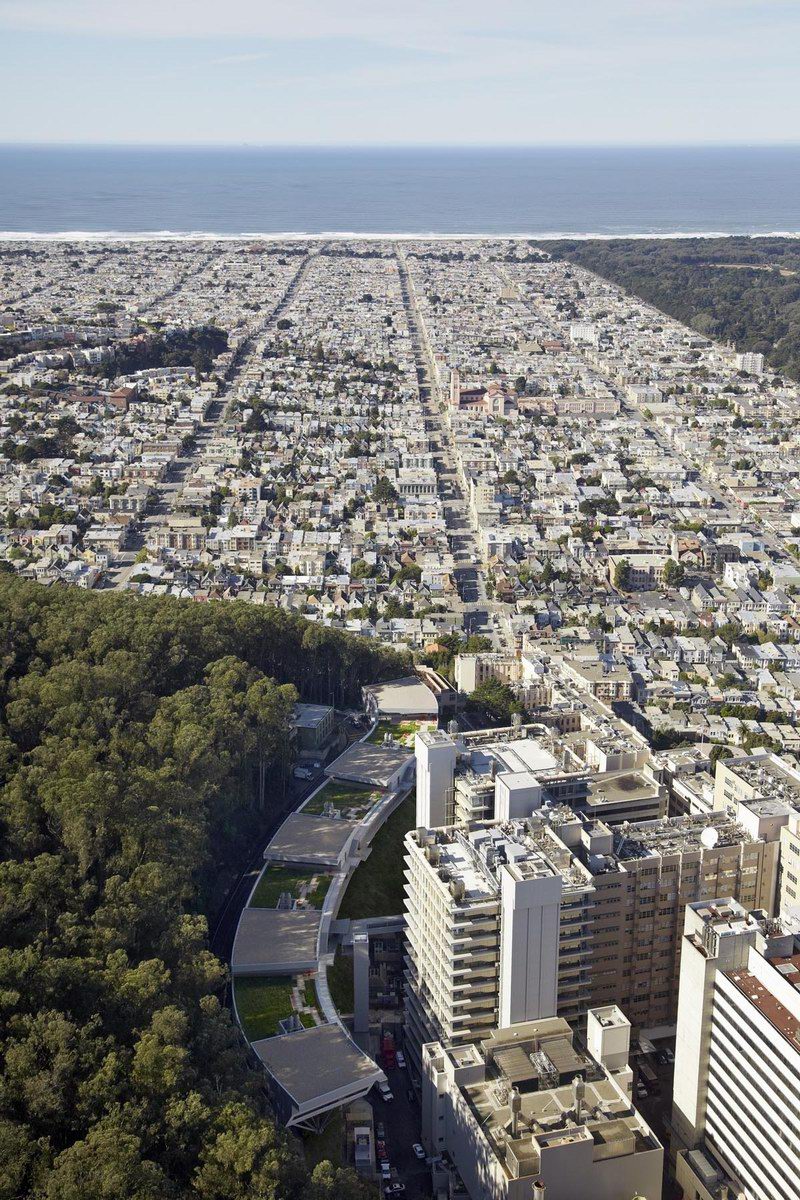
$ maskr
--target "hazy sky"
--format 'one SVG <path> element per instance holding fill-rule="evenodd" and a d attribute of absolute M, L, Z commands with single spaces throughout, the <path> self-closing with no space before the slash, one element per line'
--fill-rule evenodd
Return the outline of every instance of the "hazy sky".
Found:
<path fill-rule="evenodd" d="M 303 143 L 491 143 L 566 144 L 800 141 L 800 2 L 796 0 L 392 0 L 61 0 L 0 0 L 0 141 Z"/>

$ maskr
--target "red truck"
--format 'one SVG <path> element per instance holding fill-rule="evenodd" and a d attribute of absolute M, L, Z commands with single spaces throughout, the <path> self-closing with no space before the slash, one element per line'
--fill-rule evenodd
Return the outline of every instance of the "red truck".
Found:
<path fill-rule="evenodd" d="M 396 1067 L 396 1052 L 394 1038 L 390 1032 L 385 1032 L 382 1037 L 381 1044 L 381 1057 L 383 1069 L 392 1069 Z"/>

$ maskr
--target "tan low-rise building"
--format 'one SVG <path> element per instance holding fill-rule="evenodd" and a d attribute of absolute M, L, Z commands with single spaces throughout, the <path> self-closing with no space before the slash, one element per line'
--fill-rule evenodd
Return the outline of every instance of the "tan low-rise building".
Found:
<path fill-rule="evenodd" d="M 661 1200 L 663 1147 L 630 1100 L 631 1072 L 626 1058 L 631 1026 L 617 1009 L 592 1014 L 599 1036 L 591 1041 L 595 1054 L 578 1050 L 569 1024 L 561 1018 L 551 1017 L 490 1031 L 480 1045 L 425 1044 L 422 1057 L 422 1140 L 428 1152 L 435 1155 L 446 1154 L 472 1200 L 574 1200 L 578 1195 L 600 1200 L 628 1200 L 632 1195 Z"/>

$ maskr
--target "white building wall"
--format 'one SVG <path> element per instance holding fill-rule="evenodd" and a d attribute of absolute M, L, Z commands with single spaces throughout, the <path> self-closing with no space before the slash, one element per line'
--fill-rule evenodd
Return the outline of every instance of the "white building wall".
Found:
<path fill-rule="evenodd" d="M 694 944 L 687 935 L 683 937 L 681 958 L 673 1091 L 673 1126 L 682 1146 L 695 1147 L 702 1138 L 705 1122 L 709 1056 L 715 981 L 719 969 L 726 970 L 745 964 L 750 945 L 755 941 L 755 927 L 753 932 L 717 938 L 713 954 Z M 686 933 L 702 936 L 703 923 L 687 908 Z"/>
<path fill-rule="evenodd" d="M 499 1026 L 556 1015 L 558 992 L 558 971 L 560 912 L 562 880 L 560 875 L 521 880 L 515 877 L 514 869 L 506 865 L 501 872 L 501 908 Z"/>
<path fill-rule="evenodd" d="M 448 735 L 436 732 L 416 735 L 415 746 L 417 777 L 416 796 L 416 827 L 439 828 L 452 820 L 452 798 L 456 760 L 456 745 Z"/>
<path fill-rule="evenodd" d="M 800 1175 L 800 1055 L 723 973 L 718 975 L 715 992 L 709 1060 L 705 1138 L 709 1147 L 745 1186 L 747 1196 L 753 1200 L 796 1200 Z"/>

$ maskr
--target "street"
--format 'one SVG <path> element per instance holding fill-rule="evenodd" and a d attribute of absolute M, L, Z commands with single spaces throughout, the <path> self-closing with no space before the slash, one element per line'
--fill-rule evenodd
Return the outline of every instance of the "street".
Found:
<path fill-rule="evenodd" d="M 234 385 L 253 353 L 258 349 L 259 339 L 271 330 L 291 302 L 307 269 L 311 255 L 305 255 L 280 299 L 261 326 L 241 344 L 229 373 L 223 393 L 211 403 L 202 422 L 198 426 L 192 445 L 186 453 L 170 466 L 169 475 L 155 487 L 156 498 L 145 518 L 138 523 L 126 549 L 117 555 L 114 564 L 106 571 L 102 586 L 107 589 L 124 589 L 139 567 L 136 561 L 137 556 L 147 543 L 148 534 L 164 523 L 175 510 L 175 503 L 187 480 L 203 457 L 209 443 L 227 419 L 227 407 L 232 395 Z"/>
<path fill-rule="evenodd" d="M 398 1068 L 386 1070 L 387 1079 L 394 1097 L 390 1102 L 383 1101 L 375 1089 L 370 1095 L 376 1131 L 379 1123 L 383 1123 L 386 1133 L 386 1142 L 390 1164 L 393 1169 L 392 1182 L 402 1182 L 406 1186 L 405 1199 L 410 1200 L 420 1200 L 431 1197 L 431 1178 L 430 1167 L 416 1157 L 412 1149 L 413 1144 L 420 1142 L 420 1109 L 417 1100 L 409 1101 L 408 1092 L 413 1095 L 409 1068 Z"/>
<path fill-rule="evenodd" d="M 467 633 L 480 633 L 490 638 L 494 649 L 505 649 L 507 640 L 502 624 L 491 622 L 491 613 L 507 613 L 509 606 L 489 599 L 480 547 L 463 490 L 457 462 L 455 446 L 438 391 L 432 352 L 423 320 L 418 308 L 402 251 L 397 247 L 397 257 L 401 286 L 416 364 L 419 394 L 426 428 L 434 454 L 438 490 L 443 506 L 450 547 L 454 560 L 454 578 L 461 602 L 460 607 L 464 617 L 464 628 Z"/>

